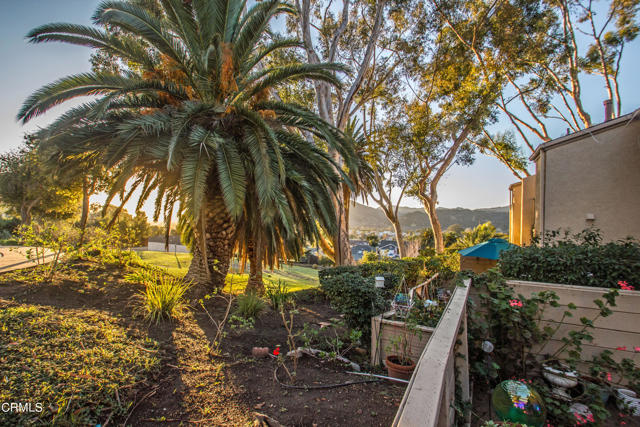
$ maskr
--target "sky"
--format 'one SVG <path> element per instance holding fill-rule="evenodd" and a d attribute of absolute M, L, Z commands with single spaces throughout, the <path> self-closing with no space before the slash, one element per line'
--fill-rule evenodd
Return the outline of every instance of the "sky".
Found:
<path fill-rule="evenodd" d="M 4 59 L 0 71 L 2 86 L 0 93 L 0 153 L 20 146 L 24 134 L 52 121 L 74 102 L 53 109 L 45 115 L 33 120 L 25 126 L 16 122 L 15 117 L 22 103 L 30 94 L 41 86 L 67 75 L 89 71 L 90 48 L 54 43 L 34 45 L 27 43 L 24 37 L 28 31 L 42 24 L 54 22 L 69 22 L 90 25 L 90 18 L 100 0 L 0 0 L 0 58 Z M 478 155 L 474 165 L 463 167 L 454 166 L 443 179 L 439 187 L 440 207 L 484 208 L 508 205 L 508 186 L 516 180 L 509 170 L 497 160 L 483 155 Z M 634 71 L 640 68 L 640 42 L 637 40 L 626 48 L 626 53 L 623 57 L 621 85 L 622 89 L 623 113 L 628 113 L 640 107 L 640 84 Z M 585 77 L 584 97 L 587 110 L 592 113 L 594 123 L 601 122 L 603 115 L 602 102 L 606 96 L 602 81 L 593 77 Z M 565 126 L 559 125 L 551 128 L 552 138 L 564 134 Z M 417 200 L 405 199 L 403 205 L 415 207 L 421 206 Z M 493 129 L 506 128 L 503 119 Z M 126 207 L 133 212 L 135 203 L 133 199 Z M 147 202 L 144 211 L 152 212 L 151 202 Z M 95 197 L 96 202 L 102 201 L 105 197 Z"/>

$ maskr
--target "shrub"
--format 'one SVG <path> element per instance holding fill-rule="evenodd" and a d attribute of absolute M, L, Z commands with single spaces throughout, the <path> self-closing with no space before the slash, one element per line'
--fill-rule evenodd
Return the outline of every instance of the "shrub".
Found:
<path fill-rule="evenodd" d="M 266 308 L 265 302 L 257 295 L 253 293 L 249 293 L 238 296 L 237 301 L 236 313 L 243 317 L 245 319 L 256 319 L 261 312 Z"/>
<path fill-rule="evenodd" d="M 349 327 L 359 329 L 368 335 L 370 331 L 371 316 L 372 317 L 384 312 L 386 305 L 383 293 L 374 286 L 373 279 L 364 277 L 357 273 L 345 273 L 321 280 L 321 287 L 327 296 L 330 302 L 335 309 L 344 314 L 345 321 Z"/>
<path fill-rule="evenodd" d="M 375 262 L 379 260 L 380 259 L 379 255 L 375 252 L 371 251 L 365 251 L 362 256 L 361 263 L 366 263 Z"/>
<path fill-rule="evenodd" d="M 356 266 L 341 266 L 325 269 L 319 272 L 319 279 L 321 283 L 325 280 L 339 276 L 345 273 L 356 273 L 366 278 L 372 278 L 378 276 L 383 276 L 390 280 L 395 278 L 397 281 L 404 277 L 407 283 L 412 287 L 425 277 L 425 264 L 426 260 L 421 258 L 404 258 L 396 260 L 382 260 L 370 262 L 365 262 Z M 388 285 L 385 280 L 385 287 Z"/>
<path fill-rule="evenodd" d="M 359 266 L 361 273 L 364 277 L 372 277 L 384 275 L 386 273 L 394 274 L 400 278 L 404 277 L 409 286 L 413 286 L 417 284 L 423 276 L 424 263 L 424 259 L 420 258 L 403 258 L 396 260 L 383 260 L 363 263 Z"/>
<path fill-rule="evenodd" d="M 501 271 L 504 276 L 517 279 L 585 286 L 612 288 L 618 288 L 618 281 L 625 281 L 634 286 L 640 285 L 640 246 L 637 241 L 630 239 L 601 244 L 602 236 L 598 230 L 586 230 L 572 237 L 566 234 L 560 237 L 558 232 L 547 233 L 543 246 L 535 245 L 515 248 L 501 254 L 499 265 Z"/>
<path fill-rule="evenodd" d="M 185 307 L 184 300 L 184 295 L 190 287 L 190 283 L 176 277 L 164 274 L 156 274 L 156 280 L 146 284 L 145 291 L 141 294 L 144 303 L 143 306 L 146 318 L 157 323 L 161 320 L 179 317 Z"/>
<path fill-rule="evenodd" d="M 271 282 L 265 285 L 265 295 L 270 303 L 271 307 L 276 311 L 279 311 L 285 307 L 291 300 L 291 295 L 288 291 L 288 287 L 286 283 L 281 280 L 276 281 L 278 282 Z"/>
<path fill-rule="evenodd" d="M 323 267 L 329 267 L 333 265 L 334 265 L 334 261 L 330 259 L 332 258 L 326 257 L 320 257 L 317 264 Z"/>

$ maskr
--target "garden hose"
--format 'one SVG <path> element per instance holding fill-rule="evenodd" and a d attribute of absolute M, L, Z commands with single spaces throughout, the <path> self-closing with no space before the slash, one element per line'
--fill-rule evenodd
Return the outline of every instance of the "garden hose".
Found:
<path fill-rule="evenodd" d="M 354 381 L 350 381 L 343 383 L 323 385 L 303 385 L 299 386 L 286 384 L 280 381 L 278 377 L 278 371 L 281 365 L 278 365 L 274 370 L 274 379 L 281 387 L 291 389 L 307 390 L 324 389 L 329 389 L 336 388 L 358 384 L 383 382 L 378 379 L 373 379 Z"/>

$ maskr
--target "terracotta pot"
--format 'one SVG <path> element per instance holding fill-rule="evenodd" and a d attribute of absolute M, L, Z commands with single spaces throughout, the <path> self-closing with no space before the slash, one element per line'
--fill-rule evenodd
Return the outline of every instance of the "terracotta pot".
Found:
<path fill-rule="evenodd" d="M 386 357 L 385 361 L 389 377 L 406 380 L 409 380 L 411 377 L 416 365 L 412 360 L 408 359 L 409 365 L 399 363 L 401 359 L 399 356 L 394 355 L 390 355 Z"/>

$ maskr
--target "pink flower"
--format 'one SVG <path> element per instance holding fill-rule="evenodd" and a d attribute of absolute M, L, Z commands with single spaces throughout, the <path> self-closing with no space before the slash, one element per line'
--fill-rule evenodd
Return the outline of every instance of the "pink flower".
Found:
<path fill-rule="evenodd" d="M 509 301 L 511 307 L 522 307 L 523 305 L 524 304 L 520 301 L 516 299 L 514 299 Z"/>
<path fill-rule="evenodd" d="M 627 349 L 627 347 L 625 346 L 620 346 L 615 349 L 621 351 L 626 351 Z"/>
<path fill-rule="evenodd" d="M 609 372 L 607 372 L 606 377 L 607 375 L 607 380 L 610 381 L 612 381 L 612 374 Z"/>
<path fill-rule="evenodd" d="M 618 284 L 622 290 L 634 290 L 634 286 L 630 285 L 629 285 L 627 281 L 619 281 Z"/>
<path fill-rule="evenodd" d="M 636 352 L 640 352 L 640 346 L 636 346 L 635 348 L 634 346 L 634 351 Z"/>

